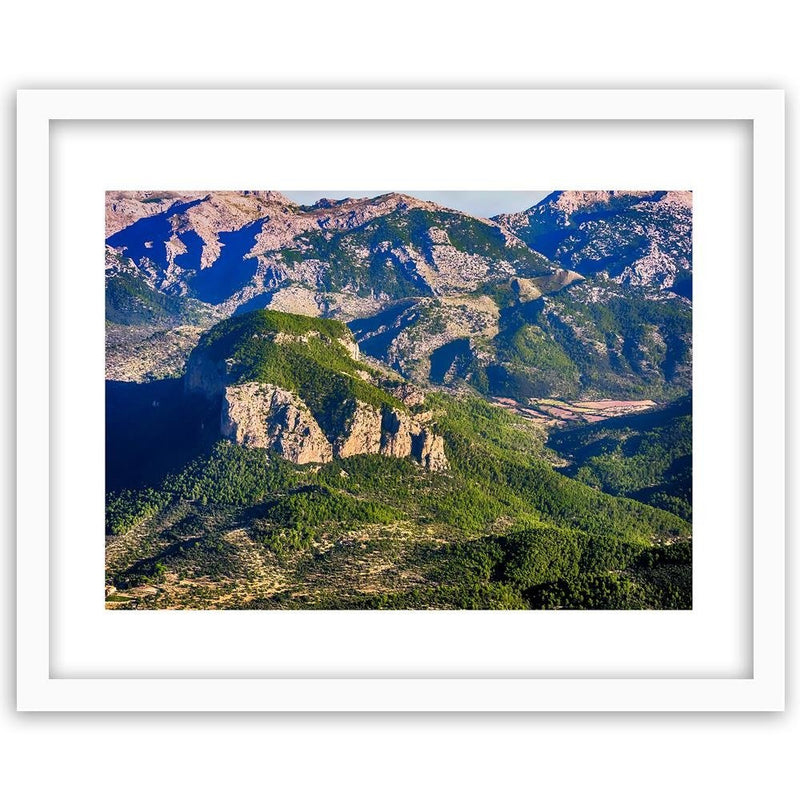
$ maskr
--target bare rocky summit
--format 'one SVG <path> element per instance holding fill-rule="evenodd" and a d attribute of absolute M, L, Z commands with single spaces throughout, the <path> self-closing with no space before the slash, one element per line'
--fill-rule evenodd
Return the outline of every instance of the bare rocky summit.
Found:
<path fill-rule="evenodd" d="M 151 343 L 158 363 L 125 344 L 109 349 L 110 375 L 146 380 L 181 374 L 192 338 L 171 332 L 179 326 L 207 328 L 219 320 L 261 309 L 346 322 L 371 365 L 380 362 L 420 388 L 476 389 L 484 395 L 517 397 L 630 395 L 641 376 L 653 384 L 653 396 L 684 387 L 690 370 L 691 258 L 692 194 L 685 191 L 592 191 L 556 191 L 526 211 L 483 219 L 400 193 L 299 204 L 274 191 L 146 192 L 108 192 L 107 197 L 106 283 L 108 320 L 142 330 L 139 341 Z M 667 335 L 676 319 L 681 330 Z"/>
<path fill-rule="evenodd" d="M 513 231 L 524 241 L 550 258 L 584 275 L 603 273 L 616 282 L 637 286 L 681 289 L 681 283 L 691 278 L 692 240 L 692 193 L 688 191 L 562 191 L 553 193 L 532 208 L 519 213 L 499 215 L 496 220 Z"/>
<path fill-rule="evenodd" d="M 448 466 L 443 439 L 408 413 L 398 409 L 379 409 L 358 400 L 343 433 L 332 442 L 328 440 L 306 404 L 294 393 L 273 385 L 254 382 L 226 387 L 223 396 L 220 430 L 222 436 L 242 446 L 267 449 L 296 464 L 327 463 L 334 459 L 364 454 L 381 455 L 397 458 L 412 458 L 430 471 L 442 471 Z"/>
<path fill-rule="evenodd" d="M 297 464 L 331 461 L 332 457 L 332 448 L 318 424 L 304 402 L 294 394 L 271 384 L 250 383 L 225 387 L 223 398 L 221 420 L 221 435 L 242 446 L 273 450 L 285 459 Z"/>

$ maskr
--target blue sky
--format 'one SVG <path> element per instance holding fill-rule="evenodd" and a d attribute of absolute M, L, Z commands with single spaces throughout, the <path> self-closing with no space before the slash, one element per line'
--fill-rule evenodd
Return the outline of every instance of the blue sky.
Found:
<path fill-rule="evenodd" d="M 392 191 L 396 191 L 423 199 L 433 201 L 444 206 L 482 217 L 490 217 L 499 213 L 521 211 L 530 207 L 547 195 L 550 191 L 430 191 L 402 189 L 377 190 L 323 191 L 293 191 L 279 190 L 286 196 L 298 203 L 308 205 L 315 203 L 319 198 L 340 199 L 347 197 L 372 197 Z"/>

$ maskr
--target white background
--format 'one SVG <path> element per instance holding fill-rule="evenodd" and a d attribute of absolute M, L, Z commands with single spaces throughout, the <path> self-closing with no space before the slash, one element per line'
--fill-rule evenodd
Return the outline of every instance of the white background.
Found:
<path fill-rule="evenodd" d="M 1 240 L 6 250 L 5 354 L 10 364 L 13 338 L 13 90 L 18 87 L 439 86 L 484 87 L 767 87 L 788 89 L 789 143 L 792 147 L 793 102 L 800 87 L 792 30 L 782 2 L 760 2 L 755 14 L 732 15 L 710 5 L 676 1 L 649 11 L 639 2 L 522 4 L 495 2 L 472 17 L 465 4 L 418 2 L 388 5 L 382 13 L 375 3 L 304 3 L 294 16 L 290 4 L 230 4 L 203 9 L 143 1 L 113 9 L 107 3 L 15 4 L 8 15 L 3 53 L 4 185 Z M 2 733 L 5 787 L 16 797 L 35 797 L 74 791 L 83 797 L 174 796 L 215 797 L 259 793 L 271 796 L 428 797 L 559 793 L 562 797 L 789 796 L 796 783 L 795 744 L 800 728 L 793 698 L 797 601 L 790 582 L 789 709 L 784 715 L 584 715 L 404 717 L 349 717 L 18 715 L 13 711 L 13 553 L 10 534 L 6 541 Z M 13 527 L 11 384 L 3 399 L 8 418 L 3 506 Z M 798 222 L 790 197 L 796 185 L 796 159 L 790 157 L 789 230 Z M 796 572 L 796 551 L 790 547 L 790 568 Z"/>
<path fill-rule="evenodd" d="M 751 520 L 749 448 L 734 432 L 745 427 L 751 374 L 740 355 L 750 350 L 750 157 L 750 125 L 739 122 L 602 123 L 548 122 L 314 122 L 243 123 L 56 123 L 51 128 L 52 375 L 53 485 L 51 673 L 54 677 L 631 677 L 751 677 Z M 115 613 L 104 611 L 101 581 L 103 570 L 104 388 L 103 206 L 106 188 L 180 187 L 185 188 L 361 186 L 370 181 L 387 186 L 511 189 L 542 185 L 574 188 L 689 189 L 693 191 L 694 310 L 694 443 L 694 609 L 683 612 L 401 612 L 162 612 Z"/>

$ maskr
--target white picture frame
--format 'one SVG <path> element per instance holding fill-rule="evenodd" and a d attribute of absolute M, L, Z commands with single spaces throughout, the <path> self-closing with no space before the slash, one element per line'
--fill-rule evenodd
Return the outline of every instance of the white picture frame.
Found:
<path fill-rule="evenodd" d="M 784 96 L 778 90 L 27 90 L 18 93 L 18 301 L 18 473 L 17 700 L 19 710 L 62 711 L 765 711 L 783 710 L 785 673 L 784 500 L 784 266 Z M 573 663 L 544 675 L 504 674 L 479 675 L 481 669 L 456 673 L 351 673 L 311 674 L 302 669 L 267 676 L 214 674 L 213 642 L 208 643 L 209 669 L 187 675 L 175 670 L 140 676 L 105 670 L 102 663 L 79 674 L 54 670 L 54 654 L 64 634 L 58 624 L 60 609 L 52 581 L 65 550 L 53 538 L 54 511 L 50 501 L 51 478 L 57 482 L 64 462 L 51 458 L 51 435 L 58 434 L 58 382 L 53 380 L 56 327 L 50 325 L 51 287 L 63 287 L 63 277 L 53 272 L 61 254 L 53 252 L 53 220 L 58 218 L 60 197 L 53 187 L 54 132 L 61 121 L 307 121 L 448 121 L 454 124 L 570 121 L 576 125 L 601 121 L 624 123 L 734 122 L 752 126 L 749 157 L 741 165 L 750 195 L 738 199 L 752 206 L 752 330 L 752 557 L 748 569 L 747 613 L 738 620 L 746 629 L 746 673 L 682 673 L 677 676 L 620 673 L 576 674 Z M 456 615 L 485 612 L 419 612 L 455 626 Z M 92 227 L 102 230 L 102 206 L 82 208 L 81 215 L 99 215 Z M 715 500 L 722 508 L 732 500 L 720 485 Z M 308 612 L 318 614 L 395 614 L 404 612 Z M 152 612 L 139 612 L 143 627 L 153 624 Z M 732 430 L 747 453 L 746 432 Z M 195 617 L 183 616 L 175 625 L 194 624 Z M 298 614 L 294 612 L 232 612 L 248 614 Z M 686 617 L 674 617 L 678 635 Z M 254 184 L 237 188 L 282 188 Z"/>

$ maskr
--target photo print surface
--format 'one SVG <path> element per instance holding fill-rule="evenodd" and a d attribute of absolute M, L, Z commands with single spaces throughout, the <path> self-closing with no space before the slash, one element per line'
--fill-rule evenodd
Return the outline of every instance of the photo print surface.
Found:
<path fill-rule="evenodd" d="M 106 609 L 687 609 L 692 607 L 692 193 L 661 189 L 648 191 L 110 191 L 106 195 Z"/>

